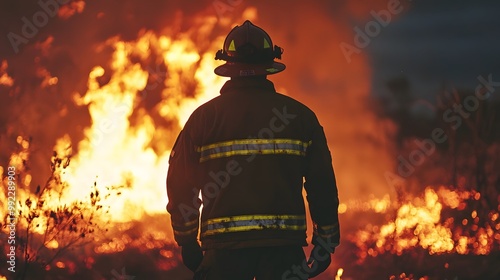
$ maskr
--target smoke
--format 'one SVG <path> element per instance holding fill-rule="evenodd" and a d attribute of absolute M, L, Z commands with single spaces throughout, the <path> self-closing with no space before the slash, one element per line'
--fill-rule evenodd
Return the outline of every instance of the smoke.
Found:
<path fill-rule="evenodd" d="M 384 178 L 384 172 L 394 169 L 387 134 L 392 132 L 392 125 L 382 122 L 375 117 L 368 102 L 371 74 L 368 58 L 363 53 L 355 55 L 349 64 L 339 47 L 340 43 L 353 41 L 353 25 L 360 24 L 369 19 L 370 11 L 387 7 L 387 0 L 366 1 L 356 4 L 351 1 L 287 1 L 285 6 L 282 2 L 256 1 L 170 1 L 154 0 L 145 2 L 136 0 L 85 1 L 72 1 L 59 7 L 57 15 L 47 17 L 46 23 L 40 26 L 31 38 L 23 35 L 25 20 L 33 22 L 35 15 L 44 10 L 40 3 L 47 3 L 51 0 L 27 2 L 23 1 L 6 1 L 1 4 L 0 15 L 2 22 L 0 35 L 7 39 L 12 32 L 26 39 L 14 46 L 11 39 L 0 41 L 0 62 L 5 61 L 8 66 L 1 69 L 13 80 L 13 84 L 0 84 L 0 148 L 0 161 L 3 167 L 7 165 L 10 154 L 17 149 L 16 137 L 32 138 L 30 167 L 33 175 L 32 187 L 40 184 L 49 172 L 49 161 L 55 142 L 66 134 L 70 136 L 73 153 L 78 153 L 78 144 L 84 137 L 83 130 L 91 124 L 88 107 L 75 105 L 74 99 L 86 92 L 88 76 L 94 66 L 101 65 L 106 71 L 110 66 L 112 49 L 107 42 L 113 38 L 124 40 L 136 40 L 139 34 L 147 30 L 156 33 L 178 34 L 191 30 L 196 22 L 198 26 L 215 24 L 207 37 L 220 42 L 232 26 L 242 23 L 235 21 L 251 6 L 256 7 L 257 17 L 253 22 L 267 30 L 276 44 L 284 48 L 283 61 L 287 66 L 285 72 L 271 77 L 278 90 L 303 102 L 315 111 L 324 127 L 329 141 L 342 197 L 346 198 L 368 193 L 384 194 L 392 191 Z M 149 91 L 138 106 L 148 111 L 161 101 L 162 86 Z M 142 68 L 158 74 L 155 81 L 150 74 L 149 83 L 162 82 L 161 74 L 166 69 L 158 68 L 154 54 Z M 168 127 L 173 125 L 173 120 L 152 116 L 157 126 Z M 200 52 L 208 48 L 211 42 L 195 37 Z M 98 79 L 101 84 L 106 84 L 110 77 L 106 75 Z M 186 96 L 193 95 L 195 90 L 186 90 Z M 206 18 L 216 19 L 215 23 Z"/>
<path fill-rule="evenodd" d="M 372 71 L 368 57 L 363 52 L 352 56 L 350 63 L 339 46 L 342 42 L 353 44 L 354 33 L 353 26 L 363 27 L 370 17 L 370 11 L 377 11 L 387 8 L 388 1 L 364 1 L 360 3 L 349 1 L 317 1 L 303 2 L 295 1 L 287 13 L 268 13 L 264 7 L 259 7 L 259 22 L 268 29 L 275 44 L 284 46 L 283 62 L 288 66 L 284 74 L 270 78 L 276 82 L 278 89 L 282 89 L 289 95 L 302 101 L 316 112 L 326 132 L 333 159 L 341 198 L 365 197 L 369 194 L 381 195 L 394 192 L 391 185 L 387 183 L 384 174 L 393 170 L 394 162 L 391 137 L 395 127 L 389 122 L 381 120 L 375 116 L 368 100 L 371 89 L 371 79 Z"/>

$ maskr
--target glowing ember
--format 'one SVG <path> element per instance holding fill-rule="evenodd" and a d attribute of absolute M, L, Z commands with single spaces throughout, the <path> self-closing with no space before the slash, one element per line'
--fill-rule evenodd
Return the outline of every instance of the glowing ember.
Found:
<path fill-rule="evenodd" d="M 0 85 L 8 86 L 12 86 L 14 83 L 14 81 L 6 72 L 8 65 L 7 61 L 3 60 L 0 66 Z"/>
<path fill-rule="evenodd" d="M 335 277 L 335 280 L 341 280 L 342 275 L 344 271 L 343 268 L 339 268 L 337 271 L 337 273 Z"/>

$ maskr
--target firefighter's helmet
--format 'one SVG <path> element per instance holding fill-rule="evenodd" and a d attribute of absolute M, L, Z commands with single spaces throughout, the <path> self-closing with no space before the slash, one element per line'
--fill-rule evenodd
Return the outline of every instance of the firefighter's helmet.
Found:
<path fill-rule="evenodd" d="M 247 20 L 240 26 L 234 27 L 227 36 L 224 42 L 223 49 L 216 53 L 215 59 L 227 61 L 226 63 L 217 67 L 214 71 L 216 75 L 228 77 L 255 76 L 269 75 L 279 73 L 285 69 L 285 65 L 281 63 L 274 61 L 274 59 L 281 59 L 283 49 L 273 44 L 271 38 L 264 30 Z"/>

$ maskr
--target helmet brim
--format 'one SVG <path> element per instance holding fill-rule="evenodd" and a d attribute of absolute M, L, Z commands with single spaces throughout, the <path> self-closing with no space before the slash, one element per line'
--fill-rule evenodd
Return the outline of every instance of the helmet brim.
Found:
<path fill-rule="evenodd" d="M 227 77 L 234 77 L 257 76 L 270 75 L 278 73 L 283 71 L 286 67 L 283 63 L 272 61 L 271 63 L 263 64 L 252 64 L 240 63 L 228 62 L 215 68 L 214 70 L 215 74 L 220 76 Z"/>

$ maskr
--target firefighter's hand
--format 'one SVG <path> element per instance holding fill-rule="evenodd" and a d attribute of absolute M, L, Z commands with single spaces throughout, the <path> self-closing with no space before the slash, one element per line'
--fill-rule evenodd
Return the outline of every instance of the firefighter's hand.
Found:
<path fill-rule="evenodd" d="M 331 263 L 331 256 L 332 252 L 327 251 L 326 249 L 319 245 L 315 245 L 312 250 L 308 261 L 308 265 L 310 266 L 309 278 L 312 278 L 317 276 L 323 272 L 328 268 Z"/>
<path fill-rule="evenodd" d="M 184 265 L 192 271 L 194 272 L 198 268 L 201 263 L 203 258 L 203 254 L 200 246 L 197 241 L 193 241 L 195 242 L 184 244 L 181 248 L 181 252 L 182 258 Z"/>

